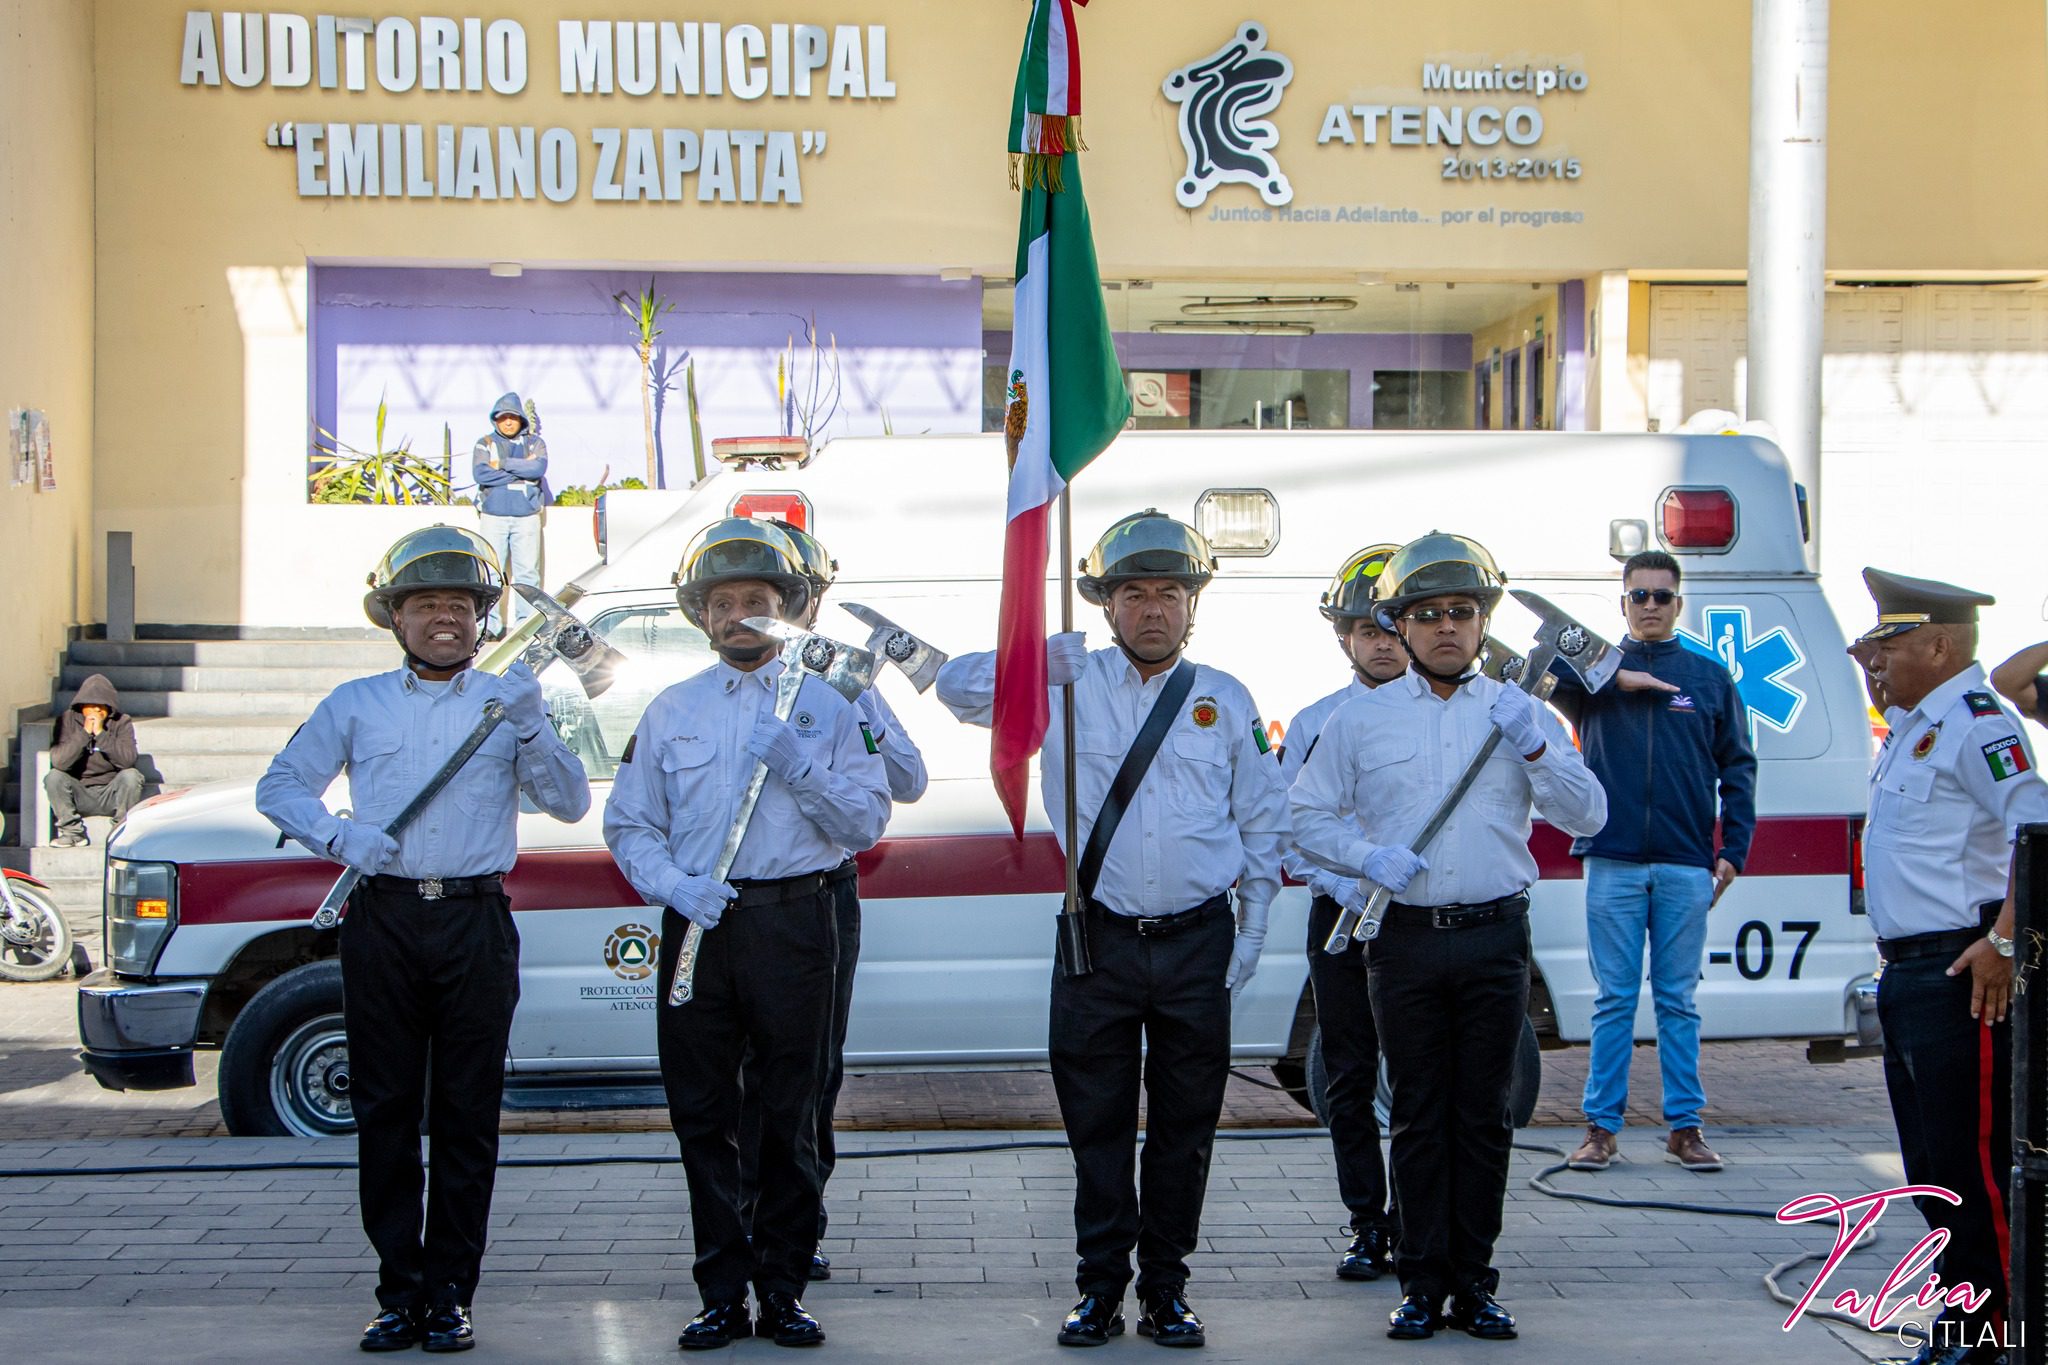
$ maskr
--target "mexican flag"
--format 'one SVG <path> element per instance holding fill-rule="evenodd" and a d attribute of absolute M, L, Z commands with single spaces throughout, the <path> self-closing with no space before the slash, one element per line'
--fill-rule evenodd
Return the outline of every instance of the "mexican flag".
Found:
<path fill-rule="evenodd" d="M 1035 0 L 1018 87 L 1010 150 L 1025 161 L 1015 292 L 1013 346 L 1008 376 L 1005 433 L 1010 467 L 1002 592 L 998 632 L 991 764 L 995 785 L 1017 835 L 1022 838 L 1030 759 L 1039 751 L 1050 717 L 1045 651 L 1045 592 L 1049 525 L 1063 488 L 1124 428 L 1131 408 L 1111 338 L 1072 135 L 1079 112 L 1078 50 L 1072 30 L 1070 0 Z M 1052 116 L 1064 149 L 1054 152 L 1031 137 L 1045 137 Z M 1061 36 L 1057 46 L 1044 41 L 1050 31 Z"/>

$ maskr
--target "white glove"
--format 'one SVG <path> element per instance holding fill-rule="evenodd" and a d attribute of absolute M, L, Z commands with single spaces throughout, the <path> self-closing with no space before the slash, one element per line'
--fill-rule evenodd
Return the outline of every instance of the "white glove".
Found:
<path fill-rule="evenodd" d="M 1546 741 L 1539 724 L 1539 707 L 1533 697 L 1519 687 L 1501 687 L 1490 707 L 1490 719 L 1508 745 L 1518 754 L 1526 758 L 1545 747 Z"/>
<path fill-rule="evenodd" d="M 1230 963 L 1226 974 L 1225 983 L 1234 1001 L 1255 974 L 1265 935 L 1265 930 L 1263 926 L 1257 929 L 1241 928 L 1235 936 Z"/>
<path fill-rule="evenodd" d="M 342 819 L 339 832 L 329 841 L 328 849 L 332 856 L 366 876 L 376 876 L 399 851 L 399 843 L 379 827 L 352 819 Z"/>
<path fill-rule="evenodd" d="M 672 890 L 670 900 L 671 908 L 705 930 L 713 929 L 720 923 L 725 907 L 738 893 L 729 884 L 708 875 L 683 873 Z"/>
<path fill-rule="evenodd" d="M 746 745 L 750 754 L 791 785 L 799 784 L 809 773 L 813 763 L 805 753 L 793 727 L 770 712 L 764 712 L 758 719 Z"/>
<path fill-rule="evenodd" d="M 1048 637 L 1046 647 L 1049 686 L 1063 686 L 1078 680 L 1086 665 L 1087 653 L 1084 632 L 1072 631 L 1054 634 Z"/>
<path fill-rule="evenodd" d="M 1377 846 L 1366 859 L 1363 870 L 1371 880 L 1397 894 L 1405 889 L 1417 873 L 1428 869 L 1429 864 L 1421 855 L 1405 847 L 1390 845 Z"/>
<path fill-rule="evenodd" d="M 502 699 L 506 707 L 506 721 L 523 743 L 530 741 L 549 725 L 549 716 L 537 678 L 524 661 L 515 661 L 505 673 Z"/>

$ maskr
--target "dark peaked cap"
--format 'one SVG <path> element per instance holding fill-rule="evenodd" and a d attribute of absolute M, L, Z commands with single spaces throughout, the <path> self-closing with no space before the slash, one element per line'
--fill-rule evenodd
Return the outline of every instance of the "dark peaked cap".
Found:
<path fill-rule="evenodd" d="M 1859 638 L 1857 644 L 1874 642 L 1900 635 L 1927 624 L 1975 624 L 1978 607 L 1995 605 L 1994 596 L 1937 581 L 1911 577 L 1867 567 L 1862 572 L 1867 587 L 1879 610 L 1878 624 Z"/>

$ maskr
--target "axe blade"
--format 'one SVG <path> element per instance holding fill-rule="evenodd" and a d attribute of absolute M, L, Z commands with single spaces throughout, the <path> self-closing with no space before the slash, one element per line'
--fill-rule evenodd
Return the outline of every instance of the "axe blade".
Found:
<path fill-rule="evenodd" d="M 872 630 L 866 647 L 878 657 L 894 665 L 908 677 L 917 692 L 923 693 L 932 686 L 940 669 L 951 656 L 897 625 L 887 617 L 860 603 L 846 602 L 841 607 Z"/>
<path fill-rule="evenodd" d="M 1622 653 L 1607 641 L 1581 624 L 1568 613 L 1540 595 L 1524 589 L 1510 588 L 1510 593 L 1539 619 L 1538 643 L 1554 646 L 1556 654 L 1589 691 L 1597 691 L 1614 677 L 1623 662 Z"/>
<path fill-rule="evenodd" d="M 588 697 L 594 699 L 610 688 L 617 668 L 627 657 L 596 636 L 555 598 L 535 586 L 521 583 L 514 586 L 542 622 L 519 657 L 537 675 L 557 658 L 570 668 Z"/>
<path fill-rule="evenodd" d="M 804 671 L 818 677 L 852 703 L 872 685 L 879 665 L 876 656 L 867 650 L 806 630 L 775 618 L 750 617 L 741 622 L 749 629 L 797 647 L 797 656 Z"/>

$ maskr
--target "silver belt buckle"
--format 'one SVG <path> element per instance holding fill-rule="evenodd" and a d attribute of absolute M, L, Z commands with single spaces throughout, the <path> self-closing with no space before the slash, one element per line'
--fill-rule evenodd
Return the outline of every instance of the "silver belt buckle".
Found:
<path fill-rule="evenodd" d="M 422 900 L 433 901 L 444 897 L 444 884 L 442 879 L 437 877 L 420 879 L 418 886 L 419 894 Z"/>

